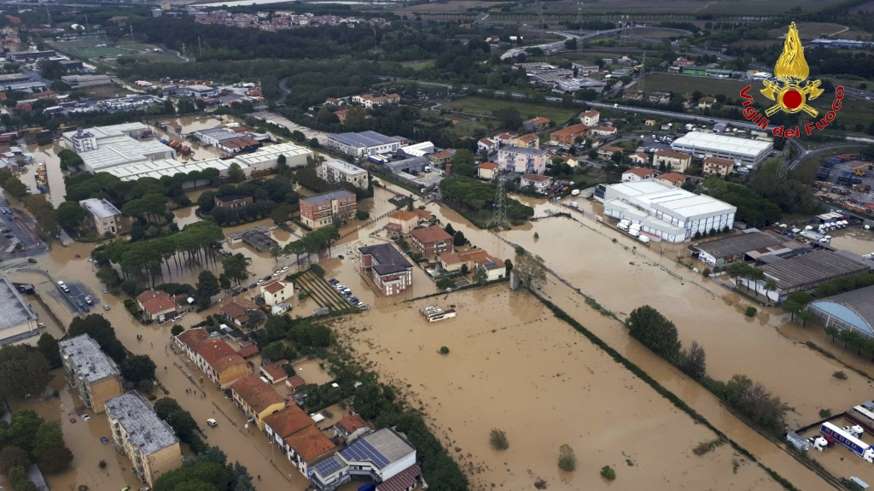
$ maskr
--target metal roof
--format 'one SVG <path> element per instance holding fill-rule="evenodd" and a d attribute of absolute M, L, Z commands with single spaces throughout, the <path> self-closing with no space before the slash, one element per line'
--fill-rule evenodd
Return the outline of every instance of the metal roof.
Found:
<path fill-rule="evenodd" d="M 743 233 L 706 242 L 697 245 L 697 249 L 704 251 L 716 258 L 731 257 L 736 257 L 751 251 L 782 245 L 782 241 L 773 235 L 756 230 Z"/>
<path fill-rule="evenodd" d="M 331 134 L 328 135 L 329 139 L 340 143 L 347 146 L 358 148 L 365 148 L 399 142 L 401 139 L 397 137 L 390 137 L 374 131 L 370 130 L 361 132 L 351 132 Z"/>
<path fill-rule="evenodd" d="M 355 195 L 349 191 L 343 190 L 337 190 L 301 199 L 300 201 L 312 205 L 317 205 L 335 200 L 344 199 L 354 199 Z"/>
<path fill-rule="evenodd" d="M 862 258 L 845 252 L 835 252 L 823 249 L 786 258 L 776 257 L 767 259 L 767 264 L 761 268 L 765 275 L 776 281 L 778 287 L 784 290 L 811 287 L 823 282 L 839 277 L 862 272 L 870 270 L 871 266 Z"/>
<path fill-rule="evenodd" d="M 849 326 L 869 336 L 874 337 L 874 285 L 813 301 L 809 307 L 821 313 L 838 319 L 845 325 Z"/>
<path fill-rule="evenodd" d="M 77 379 L 92 383 L 120 373 L 114 361 L 101 350 L 99 344 L 86 333 L 75 337 L 59 341 L 59 350 L 62 358 L 71 360 L 70 365 Z"/>
<path fill-rule="evenodd" d="M 396 273 L 413 267 L 400 252 L 395 247 L 390 244 L 375 244 L 377 245 L 366 246 L 359 248 L 359 253 L 373 256 L 374 263 L 373 268 L 380 275 Z"/>
<path fill-rule="evenodd" d="M 92 198 L 80 201 L 80 205 L 95 217 L 103 219 L 106 218 L 110 218 L 121 214 L 117 207 L 110 202 L 104 199 Z"/>
<path fill-rule="evenodd" d="M 676 150 L 691 149 L 701 151 L 711 151 L 746 156 L 746 157 L 755 158 L 770 150 L 772 146 L 772 142 L 742 138 L 711 133 L 697 132 L 692 131 L 673 141 L 671 147 Z"/>
<path fill-rule="evenodd" d="M 340 456 L 345 460 L 351 463 L 356 462 L 369 462 L 379 469 L 383 469 L 391 464 L 400 460 L 412 453 L 417 451 L 395 432 L 388 428 L 384 428 L 360 437 L 340 452 Z"/>
<path fill-rule="evenodd" d="M 716 213 L 732 212 L 736 207 L 706 195 L 699 195 L 680 188 L 659 182 L 655 180 L 645 180 L 643 181 L 619 183 L 609 186 L 612 191 L 619 194 L 618 199 L 624 199 L 637 206 L 648 209 L 658 209 L 676 216 L 687 218 Z"/>
<path fill-rule="evenodd" d="M 0 313 L 0 330 L 16 327 L 26 322 L 36 320 L 36 316 L 12 284 L 5 278 L 0 278 Z"/>
<path fill-rule="evenodd" d="M 169 424 L 159 418 L 150 404 L 138 392 L 128 392 L 106 402 L 105 408 L 108 415 L 122 426 L 127 434 L 129 442 L 140 450 L 143 454 L 148 455 L 170 446 L 178 443 L 178 439 Z"/>

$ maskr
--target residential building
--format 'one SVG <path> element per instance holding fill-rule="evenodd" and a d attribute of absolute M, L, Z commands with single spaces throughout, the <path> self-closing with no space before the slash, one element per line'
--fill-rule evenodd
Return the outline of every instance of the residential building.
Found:
<path fill-rule="evenodd" d="M 685 183 L 687 179 L 686 175 L 675 172 L 669 172 L 661 174 L 657 178 L 657 180 L 666 184 L 677 187 L 682 187 Z"/>
<path fill-rule="evenodd" d="M 588 128 L 588 133 L 595 136 L 602 137 L 611 137 L 616 135 L 618 131 L 615 126 L 610 126 L 601 125 Z"/>
<path fill-rule="evenodd" d="M 332 158 L 327 158 L 317 167 L 316 171 L 318 177 L 328 182 L 335 183 L 351 183 L 355 188 L 364 190 L 368 188 L 369 184 L 368 172 L 362 168 L 341 160 Z"/>
<path fill-rule="evenodd" d="M 524 148 L 539 148 L 539 137 L 534 133 L 528 133 L 510 139 L 507 144 L 511 146 L 519 147 Z"/>
<path fill-rule="evenodd" d="M 168 293 L 161 290 L 145 290 L 136 297 L 137 304 L 142 312 L 144 321 L 161 323 L 174 315 L 177 309 L 177 305 L 174 298 Z"/>
<path fill-rule="evenodd" d="M 478 178 L 491 181 L 497 176 L 498 170 L 498 164 L 490 161 L 479 163 L 478 168 Z"/>
<path fill-rule="evenodd" d="M 432 225 L 427 227 L 417 228 L 411 231 L 410 236 L 410 243 L 415 250 L 425 258 L 433 260 L 439 254 L 446 252 L 452 252 L 453 248 L 453 237 L 438 225 Z"/>
<path fill-rule="evenodd" d="M 255 422 L 259 430 L 263 430 L 265 418 L 285 408 L 285 400 L 274 390 L 272 386 L 262 381 L 258 375 L 250 374 L 238 379 L 230 385 L 230 389 L 232 400 L 244 413 L 248 419 Z"/>
<path fill-rule="evenodd" d="M 365 94 L 352 96 L 351 101 L 361 105 L 368 109 L 385 105 L 396 104 L 400 103 L 400 95 L 396 93 L 392 93 L 388 94 L 382 95 Z"/>
<path fill-rule="evenodd" d="M 550 133 L 550 142 L 557 145 L 561 145 L 569 147 L 583 140 L 588 129 L 584 124 L 580 123 L 565 127 Z"/>
<path fill-rule="evenodd" d="M 687 153 L 664 148 L 655 151 L 653 155 L 653 166 L 657 168 L 665 167 L 674 171 L 681 172 L 685 172 L 691 164 L 691 155 Z"/>
<path fill-rule="evenodd" d="M 337 450 L 332 441 L 326 436 L 314 425 L 310 425 L 296 432 L 285 438 L 285 442 L 288 449 L 287 456 L 292 464 L 304 475 L 310 477 L 312 474 L 312 469 L 313 465 L 331 455 Z"/>
<path fill-rule="evenodd" d="M 496 141 L 490 138 L 483 138 L 477 141 L 477 149 L 478 153 L 490 154 L 498 149 L 499 145 Z"/>
<path fill-rule="evenodd" d="M 413 280 L 412 271 L 413 265 L 391 244 L 378 244 L 369 246 L 359 247 L 359 271 L 370 278 L 376 287 L 384 294 L 389 296 L 398 294 L 410 287 Z"/>
<path fill-rule="evenodd" d="M 456 273 L 462 271 L 465 265 L 467 270 L 473 272 L 480 270 L 484 272 L 487 281 L 493 281 L 504 278 L 506 275 L 505 262 L 498 259 L 492 256 L 486 251 L 482 249 L 473 249 L 468 251 L 458 252 L 453 252 L 441 254 L 438 261 L 442 270 L 448 273 Z"/>
<path fill-rule="evenodd" d="M 337 221 L 342 221 L 353 217 L 357 211 L 357 204 L 356 195 L 348 191 L 340 190 L 300 199 L 300 217 L 303 224 L 313 229 L 330 225 Z"/>
<path fill-rule="evenodd" d="M 437 152 L 433 153 L 428 156 L 428 160 L 435 166 L 444 168 L 448 166 L 451 168 L 451 161 L 455 154 L 457 150 L 449 148 L 450 149 L 444 149 Z"/>
<path fill-rule="evenodd" d="M 272 384 L 280 383 L 288 379 L 288 372 L 286 371 L 284 363 L 275 362 L 261 366 L 259 371 L 262 377 Z"/>
<path fill-rule="evenodd" d="M 795 255 L 779 256 L 766 256 L 760 260 L 765 263 L 759 268 L 763 274 L 763 278 L 735 278 L 735 283 L 739 287 L 763 297 L 772 302 L 782 303 L 790 293 L 811 290 L 822 284 L 838 279 L 870 271 L 874 263 L 859 256 L 845 251 L 832 251 L 824 249 L 798 250 Z"/>
<path fill-rule="evenodd" d="M 141 122 L 128 123 L 75 130 L 63 133 L 61 143 L 68 148 L 78 153 L 83 160 L 86 170 L 93 173 L 122 164 L 139 163 L 148 161 L 175 157 L 175 150 L 153 138 L 151 129 Z"/>
<path fill-rule="evenodd" d="M 97 413 L 103 412 L 107 401 L 123 393 L 123 382 L 118 368 L 114 361 L 103 352 L 97 342 L 86 333 L 78 336 L 58 341 L 59 350 L 67 382 L 75 390 L 85 406 Z"/>
<path fill-rule="evenodd" d="M 292 435 L 314 425 L 312 418 L 295 404 L 289 404 L 284 408 L 264 418 L 264 422 L 263 429 L 270 441 L 282 450 L 289 460 L 292 460 L 289 447 L 286 439 Z"/>
<path fill-rule="evenodd" d="M 604 215 L 618 220 L 627 219 L 641 224 L 641 232 L 665 241 L 677 243 L 690 239 L 696 235 L 731 229 L 733 225 L 736 211 L 735 207 L 706 195 L 699 195 L 652 180 L 636 182 L 628 182 L 606 186 L 599 186 L 595 192 L 595 197 L 604 202 Z"/>
<path fill-rule="evenodd" d="M 675 150 L 691 153 L 699 157 L 720 157 L 739 162 L 750 167 L 757 165 L 773 150 L 773 141 L 756 140 L 718 134 L 693 131 L 673 141 L 670 146 Z"/>
<path fill-rule="evenodd" d="M 368 477 L 377 483 L 377 489 L 391 489 L 391 486 L 380 488 L 380 484 L 385 484 L 396 476 L 411 469 L 416 473 L 420 473 L 416 464 L 416 450 L 401 436 L 392 429 L 384 428 L 360 436 L 330 458 L 324 460 L 312 467 L 309 474 L 311 482 L 317 489 L 333 489 L 352 479 L 352 477 Z M 397 489 L 411 489 L 409 483 L 405 486 Z M 417 477 L 412 485 L 416 485 Z"/>
<path fill-rule="evenodd" d="M 250 367 L 242 356 L 223 340 L 210 337 L 206 330 L 202 328 L 191 328 L 175 337 L 175 346 L 186 354 L 193 363 L 214 383 L 222 389 L 226 389 L 235 381 L 251 372 Z"/>
<path fill-rule="evenodd" d="M 160 476 L 182 466 L 182 455 L 180 443 L 174 431 L 167 422 L 158 417 L 151 405 L 138 392 L 128 392 L 106 402 L 106 414 L 116 449 L 128 457 L 137 476 L 149 487 L 153 487 Z"/>
<path fill-rule="evenodd" d="M 628 160 L 632 163 L 638 165 L 646 165 L 650 163 L 650 158 L 645 152 L 637 151 L 627 156 Z"/>
<path fill-rule="evenodd" d="M 621 178 L 622 182 L 636 182 L 654 179 L 657 173 L 655 169 L 638 167 L 632 167 L 623 172 Z"/>
<path fill-rule="evenodd" d="M 0 345 L 10 344 L 39 335 L 40 332 L 36 314 L 14 286 L 4 277 L 0 277 L 0 314 Z"/>
<path fill-rule="evenodd" d="M 259 286 L 259 292 L 266 305 L 271 306 L 282 304 L 290 304 L 294 296 L 294 286 L 292 282 L 279 279 L 275 279 Z"/>
<path fill-rule="evenodd" d="M 712 156 L 704 158 L 702 170 L 704 175 L 717 175 L 723 177 L 725 177 L 732 173 L 735 164 L 733 160 Z"/>
<path fill-rule="evenodd" d="M 524 148 L 512 146 L 503 147 L 498 150 L 497 164 L 502 171 L 521 173 L 543 174 L 546 169 L 548 157 L 545 151 L 533 148 Z"/>
<path fill-rule="evenodd" d="M 237 297 L 227 296 L 221 302 L 217 314 L 222 317 L 228 322 L 238 327 L 243 327 L 250 328 L 256 326 L 267 317 L 256 304 L 241 296 Z"/>
<path fill-rule="evenodd" d="M 412 210 L 397 210 L 388 214 L 388 223 L 386 227 L 391 233 L 404 236 L 409 235 L 411 231 L 420 225 L 430 222 L 434 215 L 426 210 L 414 209 Z"/>
<path fill-rule="evenodd" d="M 552 122 L 548 117 L 538 116 L 527 120 L 523 122 L 523 127 L 525 131 L 532 132 L 536 132 L 544 130 L 548 128 L 552 123 Z"/>
<path fill-rule="evenodd" d="M 227 209 L 236 209 L 245 208 L 254 204 L 254 197 L 250 196 L 214 196 L 214 204 L 216 208 Z"/>
<path fill-rule="evenodd" d="M 520 180 L 520 188 L 524 189 L 530 187 L 536 192 L 540 194 L 547 194 L 548 188 L 552 183 L 552 179 L 547 176 L 535 174 L 524 174 Z"/>
<path fill-rule="evenodd" d="M 747 259 L 754 260 L 768 254 L 784 253 L 792 250 L 783 245 L 783 241 L 774 235 L 754 229 L 748 229 L 740 233 L 708 241 L 695 245 L 693 249 L 699 260 L 711 266 L 721 267 L 736 261 L 742 261 Z"/>
<path fill-rule="evenodd" d="M 370 425 L 359 416 L 355 414 L 347 414 L 340 419 L 334 426 L 334 433 L 336 437 L 348 442 L 360 435 L 371 431 Z"/>
<path fill-rule="evenodd" d="M 594 127 L 598 126 L 600 119 L 600 115 L 599 111 L 595 110 L 588 110 L 580 113 L 580 120 L 583 125 L 588 128 Z"/>
<path fill-rule="evenodd" d="M 382 155 L 396 152 L 401 148 L 402 139 L 398 137 L 389 137 L 374 131 L 366 131 L 355 133 L 351 132 L 335 134 L 329 134 L 327 138 L 326 145 L 355 158 L 361 158 L 373 155 Z"/>
<path fill-rule="evenodd" d="M 100 237 L 122 234 L 126 233 L 129 228 L 129 220 L 123 216 L 121 212 L 112 203 L 105 199 L 90 198 L 79 202 L 80 206 L 88 212 L 91 216 L 91 226 L 95 232 Z"/>
<path fill-rule="evenodd" d="M 603 145 L 597 148 L 597 153 L 598 157 L 605 160 L 611 160 L 616 153 L 621 155 L 625 150 L 621 147 L 613 145 Z"/>
<path fill-rule="evenodd" d="M 815 300 L 806 308 L 822 321 L 825 327 L 835 327 L 841 330 L 851 330 L 860 333 L 869 338 L 874 337 L 874 285 Z"/>

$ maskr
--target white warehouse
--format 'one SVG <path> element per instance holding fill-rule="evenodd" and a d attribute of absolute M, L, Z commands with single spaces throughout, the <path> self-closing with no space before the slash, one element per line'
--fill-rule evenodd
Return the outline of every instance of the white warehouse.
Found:
<path fill-rule="evenodd" d="M 665 241 L 677 243 L 693 238 L 696 233 L 705 233 L 732 228 L 736 212 L 736 207 L 706 195 L 700 195 L 653 180 L 629 182 L 606 186 L 603 197 L 605 215 L 619 220 L 626 219 L 640 224 L 642 232 L 659 238 Z"/>
<path fill-rule="evenodd" d="M 692 131 L 673 141 L 670 146 L 675 150 L 691 153 L 697 157 L 707 157 L 712 156 L 730 159 L 748 167 L 752 167 L 758 164 L 771 152 L 774 144 L 770 141 L 756 140 L 718 134 Z"/>

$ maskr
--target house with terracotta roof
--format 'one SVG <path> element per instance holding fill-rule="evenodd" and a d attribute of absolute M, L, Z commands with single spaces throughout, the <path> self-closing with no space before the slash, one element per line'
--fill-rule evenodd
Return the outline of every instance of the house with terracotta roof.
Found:
<path fill-rule="evenodd" d="M 621 178 L 622 182 L 635 182 L 654 179 L 657 173 L 656 169 L 639 167 L 632 167 L 623 172 Z"/>
<path fill-rule="evenodd" d="M 491 138 L 483 138 L 477 141 L 477 153 L 484 153 L 488 154 L 497 151 L 499 144 L 498 142 Z"/>
<path fill-rule="evenodd" d="M 347 414 L 334 425 L 334 432 L 337 437 L 347 441 L 353 439 L 357 436 L 370 430 L 371 428 L 368 423 L 359 416 L 355 414 Z"/>
<path fill-rule="evenodd" d="M 602 137 L 607 137 L 616 135 L 618 129 L 614 126 L 610 126 L 602 125 L 589 128 L 588 132 L 592 135 Z"/>
<path fill-rule="evenodd" d="M 288 375 L 284 367 L 283 363 L 274 362 L 260 367 L 261 376 L 268 380 L 272 384 L 276 384 L 284 381 L 288 379 Z"/>
<path fill-rule="evenodd" d="M 539 137 L 534 133 L 529 133 L 520 135 L 509 140 L 508 144 L 511 146 L 514 146 L 522 148 L 539 148 Z"/>
<path fill-rule="evenodd" d="M 433 259 L 439 254 L 446 252 L 452 252 L 453 248 L 453 237 L 447 233 L 444 229 L 437 225 L 430 225 L 432 226 L 419 228 L 412 230 L 410 234 L 410 242 L 415 250 L 424 257 L 428 259 Z"/>
<path fill-rule="evenodd" d="M 427 157 L 433 165 L 438 166 L 444 166 L 451 161 L 452 157 L 455 155 L 456 151 L 455 149 L 445 149 L 431 154 Z"/>
<path fill-rule="evenodd" d="M 735 163 L 733 160 L 714 156 L 704 158 L 702 170 L 704 175 L 716 175 L 724 177 L 732 173 L 734 169 Z"/>
<path fill-rule="evenodd" d="M 625 150 L 621 147 L 613 145 L 602 145 L 597 150 L 597 155 L 604 160 L 611 160 L 616 153 L 622 154 Z"/>
<path fill-rule="evenodd" d="M 143 320 L 148 321 L 163 322 L 176 313 L 176 303 L 173 297 L 169 293 L 159 290 L 146 290 L 136 297 L 137 304 L 143 314 Z"/>
<path fill-rule="evenodd" d="M 498 164 L 494 162 L 490 161 L 479 163 L 478 168 L 478 178 L 491 181 L 497 176 L 498 172 Z"/>
<path fill-rule="evenodd" d="M 550 126 L 552 122 L 549 118 L 542 116 L 538 116 L 524 121 L 522 125 L 525 131 L 532 132 L 542 131 Z"/>
<path fill-rule="evenodd" d="M 225 389 L 238 379 L 250 373 L 250 368 L 246 361 L 228 343 L 221 339 L 209 337 L 208 332 L 202 328 L 193 328 L 185 331 L 176 336 L 174 342 L 177 349 L 186 354 L 189 358 L 212 382 L 217 384 L 220 388 Z"/>
<path fill-rule="evenodd" d="M 414 229 L 421 224 L 430 222 L 433 217 L 432 213 L 426 210 L 415 209 L 413 210 L 397 210 L 389 214 L 386 229 L 390 232 L 394 234 L 406 236 Z"/>
<path fill-rule="evenodd" d="M 217 313 L 229 322 L 239 327 L 248 327 L 256 325 L 266 317 L 256 304 L 242 297 L 225 297 L 221 302 Z"/>
<path fill-rule="evenodd" d="M 341 450 L 312 466 L 308 474 L 311 484 L 318 490 L 335 489 L 356 477 L 368 478 L 376 484 L 376 488 L 385 491 L 400 491 L 413 489 L 420 484 L 421 473 L 416 462 L 416 449 L 400 434 L 388 427 L 368 432 L 358 437 Z"/>
<path fill-rule="evenodd" d="M 267 282 L 259 286 L 259 290 L 260 296 L 264 299 L 264 303 L 270 307 L 281 304 L 290 304 L 293 298 L 294 292 L 294 286 L 292 282 L 278 279 Z"/>
<path fill-rule="evenodd" d="M 315 426 L 312 418 L 297 405 L 292 404 L 264 418 L 264 424 L 263 429 L 272 443 L 282 449 L 285 454 L 289 453 L 285 439 L 295 433 L 304 429 L 309 426 Z"/>
<path fill-rule="evenodd" d="M 468 271 L 474 271 L 481 270 L 485 273 L 487 282 L 501 279 L 506 276 L 506 271 L 505 262 L 492 256 L 483 249 L 473 249 L 468 251 L 458 252 L 453 252 L 441 254 L 438 259 L 441 269 L 447 273 L 456 273 L 465 269 Z"/>
<path fill-rule="evenodd" d="M 292 375 L 285 381 L 285 385 L 293 392 L 307 384 L 307 382 L 299 375 Z"/>
<path fill-rule="evenodd" d="M 650 157 L 644 152 L 640 151 L 636 151 L 628 156 L 629 161 L 634 164 L 639 165 L 647 165 L 650 161 Z"/>
<path fill-rule="evenodd" d="M 247 418 L 255 422 L 259 429 L 264 429 L 264 418 L 285 408 L 285 400 L 276 392 L 272 386 L 264 382 L 258 375 L 250 374 L 235 381 L 230 387 L 232 399 L 237 406 L 241 408 Z"/>
<path fill-rule="evenodd" d="M 557 145 L 561 145 L 567 147 L 571 146 L 583 140 L 588 130 L 588 128 L 582 123 L 575 124 L 565 127 L 550 133 L 550 142 Z"/>
<path fill-rule="evenodd" d="M 337 450 L 332 441 L 319 430 L 315 425 L 311 425 L 285 438 L 285 440 L 288 450 L 286 455 L 291 463 L 305 476 L 309 476 L 309 468 L 324 458 L 333 454 Z"/>
<path fill-rule="evenodd" d="M 673 171 L 680 172 L 685 172 L 691 164 L 692 156 L 687 153 L 667 148 L 657 149 L 653 156 L 653 166 L 659 168 L 663 166 Z"/>
<path fill-rule="evenodd" d="M 598 125 L 600 117 L 600 113 L 595 110 L 588 110 L 580 113 L 580 119 L 581 123 L 587 127 L 593 127 Z"/>
<path fill-rule="evenodd" d="M 245 359 L 251 358 L 260 353 L 259 348 L 257 344 L 252 342 L 248 342 L 240 345 L 237 349 L 238 354 Z"/>
<path fill-rule="evenodd" d="M 676 172 L 667 172 L 669 173 L 664 173 L 658 176 L 657 180 L 662 182 L 676 187 L 680 187 L 686 182 L 687 176 Z"/>
<path fill-rule="evenodd" d="M 548 176 L 535 174 L 524 174 L 520 179 L 520 188 L 524 189 L 530 187 L 536 192 L 540 194 L 546 194 L 549 187 L 552 183 L 552 178 Z"/>

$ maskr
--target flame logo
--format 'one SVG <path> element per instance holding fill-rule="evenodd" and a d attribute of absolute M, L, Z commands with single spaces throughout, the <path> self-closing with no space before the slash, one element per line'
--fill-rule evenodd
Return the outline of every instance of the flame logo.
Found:
<path fill-rule="evenodd" d="M 791 22 L 785 40 L 783 50 L 776 63 L 774 71 L 775 77 L 782 81 L 794 81 L 799 82 L 807 79 L 809 75 L 809 67 L 804 56 L 804 49 L 801 43 L 799 33 L 795 22 Z"/>

